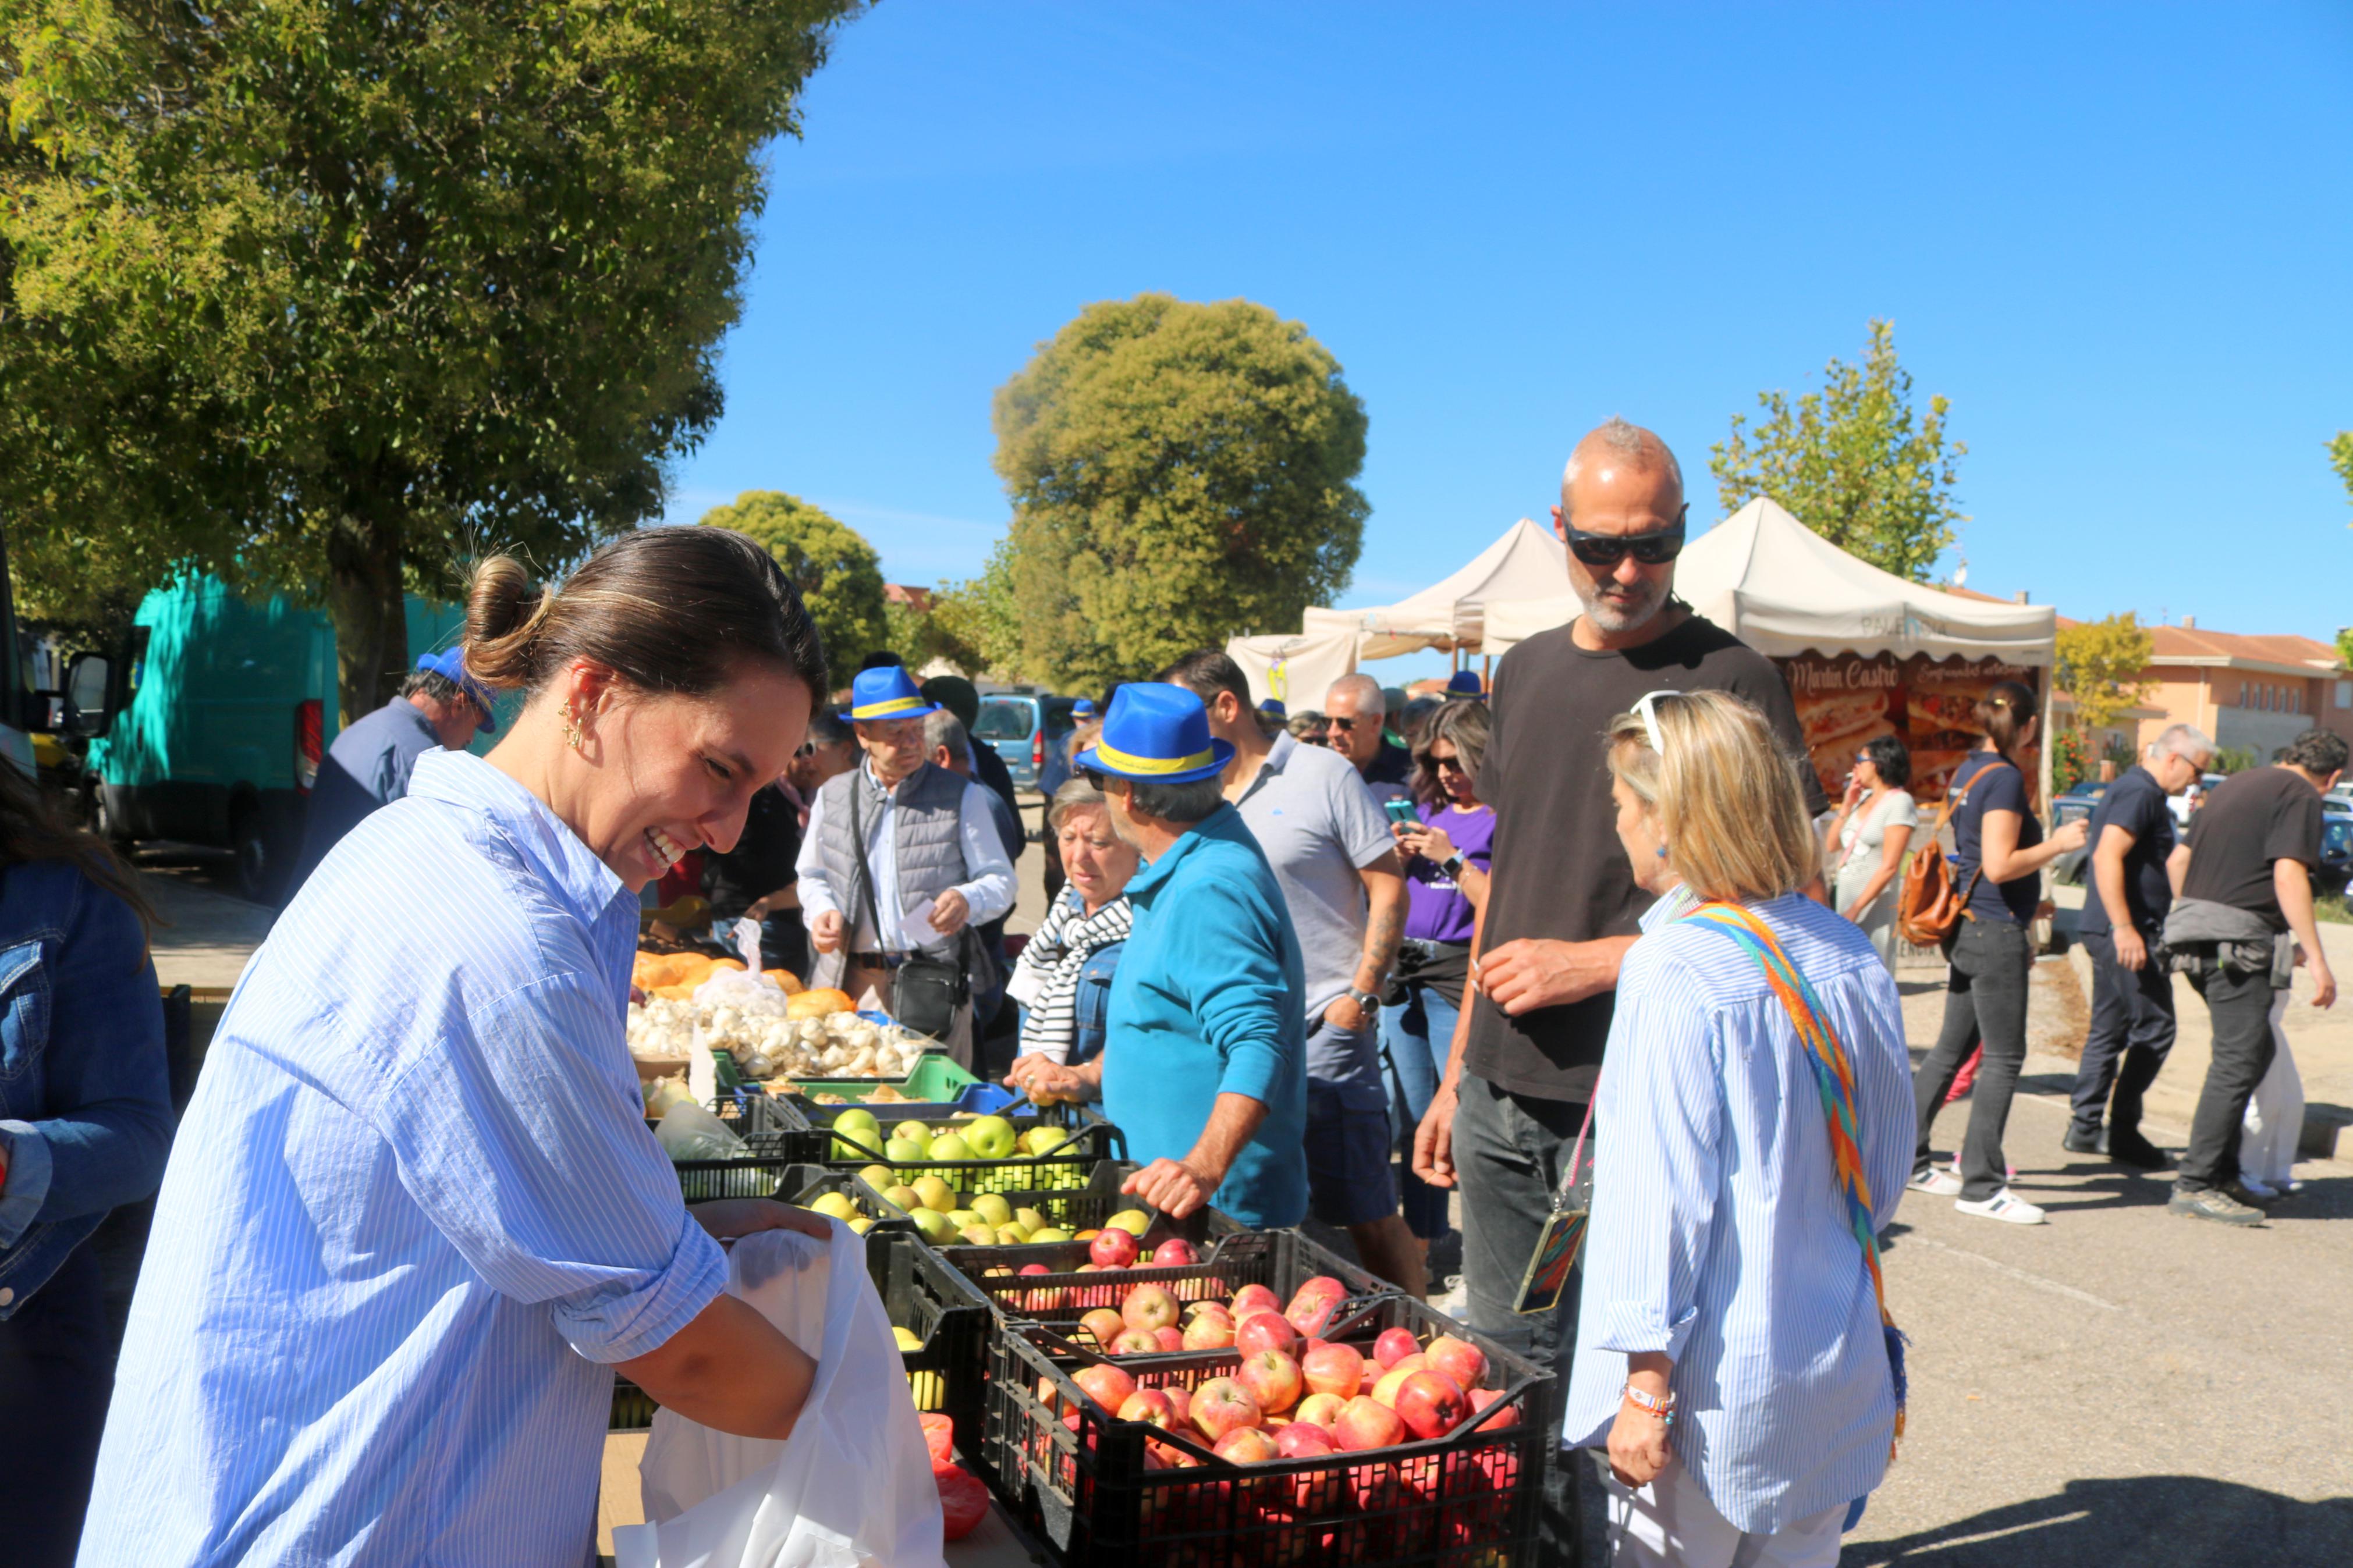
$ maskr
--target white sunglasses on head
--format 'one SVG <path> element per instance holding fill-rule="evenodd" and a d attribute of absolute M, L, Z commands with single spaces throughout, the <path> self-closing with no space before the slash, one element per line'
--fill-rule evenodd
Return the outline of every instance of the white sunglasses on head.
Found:
<path fill-rule="evenodd" d="M 1662 689 L 1647 693 L 1636 700 L 1630 710 L 1641 721 L 1651 749 L 1663 756 L 1663 748 L 1657 722 L 1655 703 L 1662 698 L 1681 698 L 1683 694 L 1676 691 Z"/>

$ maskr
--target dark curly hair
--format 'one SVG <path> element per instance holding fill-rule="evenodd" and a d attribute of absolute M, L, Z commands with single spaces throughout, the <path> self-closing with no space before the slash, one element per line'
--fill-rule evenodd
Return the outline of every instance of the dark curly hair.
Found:
<path fill-rule="evenodd" d="M 1908 751 L 1903 741 L 1892 734 L 1872 738 L 1862 746 L 1862 752 L 1872 763 L 1883 783 L 1891 788 L 1905 788 L 1910 782 L 1912 773 Z"/>

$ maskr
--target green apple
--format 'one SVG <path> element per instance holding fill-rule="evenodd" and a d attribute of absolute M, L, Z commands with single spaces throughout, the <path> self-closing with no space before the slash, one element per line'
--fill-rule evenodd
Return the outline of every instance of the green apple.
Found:
<path fill-rule="evenodd" d="M 965 1226 L 961 1233 L 966 1243 L 977 1246 L 993 1246 L 997 1244 L 997 1235 L 985 1225 L 976 1223 Z"/>
<path fill-rule="evenodd" d="M 1108 1225 L 1128 1231 L 1134 1237 L 1141 1238 L 1150 1227 L 1151 1216 L 1143 1210 L 1132 1209 L 1116 1214 L 1109 1220 Z"/>
<path fill-rule="evenodd" d="M 990 1225 L 1000 1228 L 1014 1222 L 1015 1216 L 1008 1203 L 1000 1194 L 987 1193 L 977 1196 L 972 1201 L 971 1208 Z"/>
<path fill-rule="evenodd" d="M 871 1153 L 884 1145 L 877 1120 L 871 1112 L 860 1108 L 852 1108 L 838 1113 L 833 1121 L 833 1158 L 844 1160 Z"/>
<path fill-rule="evenodd" d="M 1015 1211 L 1012 1217 L 1014 1222 L 1029 1232 L 1033 1233 L 1047 1228 L 1049 1222 L 1036 1209 L 1024 1207 Z"/>
<path fill-rule="evenodd" d="M 962 1229 L 984 1223 L 983 1216 L 971 1208 L 950 1209 L 948 1216 L 952 1224 Z"/>
<path fill-rule="evenodd" d="M 928 1129 L 920 1123 L 900 1123 L 893 1131 L 892 1137 L 893 1143 L 916 1151 L 911 1158 L 920 1160 L 927 1157 L 932 1139 Z"/>
<path fill-rule="evenodd" d="M 963 1130 L 964 1142 L 982 1159 L 996 1160 L 1011 1157 L 1016 1151 L 1018 1141 L 1015 1130 L 1010 1122 L 1002 1117 L 991 1115 L 978 1118 Z"/>
<path fill-rule="evenodd" d="M 957 1133 L 952 1131 L 932 1141 L 925 1158 L 934 1161 L 969 1161 L 976 1157 L 965 1139 Z"/>
<path fill-rule="evenodd" d="M 898 1177 L 884 1164 L 870 1164 L 857 1173 L 860 1178 L 879 1194 L 896 1183 Z"/>
<path fill-rule="evenodd" d="M 956 1208 L 955 1194 L 937 1176 L 926 1175 L 913 1183 L 913 1189 L 923 1207 L 946 1215 Z"/>
<path fill-rule="evenodd" d="M 884 1200 L 904 1213 L 911 1214 L 917 1209 L 924 1206 L 922 1198 L 913 1188 L 902 1184 L 893 1184 L 882 1191 Z"/>
<path fill-rule="evenodd" d="M 848 1226 L 854 1233 L 863 1236 L 870 1230 L 875 1222 L 872 1218 L 861 1215 L 847 1222 Z"/>
<path fill-rule="evenodd" d="M 1068 1242 L 1072 1239 L 1071 1233 L 1059 1227 L 1048 1226 L 1032 1231 L 1029 1238 L 1029 1244 L 1036 1245 Z"/>
<path fill-rule="evenodd" d="M 1006 1224 L 997 1227 L 997 1236 L 999 1243 L 1003 1245 L 1017 1246 L 1025 1244 L 1029 1240 L 1028 1233 L 1016 1224 Z"/>
<path fill-rule="evenodd" d="M 1049 1124 L 1039 1124 L 1030 1128 L 1020 1136 L 1019 1144 L 1024 1152 L 1033 1158 L 1061 1148 L 1070 1139 L 1071 1134 L 1068 1129 Z"/>
<path fill-rule="evenodd" d="M 846 1194 L 837 1190 L 821 1194 L 808 1205 L 816 1212 L 846 1221 L 859 1217 L 859 1212 L 853 1201 Z"/>
<path fill-rule="evenodd" d="M 945 1212 L 923 1206 L 912 1210 L 912 1218 L 926 1238 L 935 1243 L 944 1243 L 955 1237 L 956 1228 L 949 1220 Z"/>

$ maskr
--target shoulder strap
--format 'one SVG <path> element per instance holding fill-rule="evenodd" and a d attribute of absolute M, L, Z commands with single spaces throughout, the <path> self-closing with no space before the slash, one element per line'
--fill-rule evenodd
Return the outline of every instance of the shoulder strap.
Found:
<path fill-rule="evenodd" d="M 1887 1336 L 1897 1400 L 1896 1434 L 1903 1435 L 1905 1394 L 1899 1336 L 1888 1309 L 1878 1241 L 1873 1226 L 1868 1179 L 1862 1169 L 1855 1101 L 1855 1080 L 1852 1058 L 1802 973 L 1792 963 L 1773 931 L 1745 907 L 1712 901 L 1689 911 L 1681 920 L 1703 924 L 1733 940 L 1757 962 L 1790 1018 L 1814 1075 L 1827 1121 L 1836 1179 L 1847 1204 L 1850 1226 L 1860 1245 Z"/>
<path fill-rule="evenodd" d="M 863 763 L 850 773 L 849 796 L 853 847 L 859 864 L 860 889 L 868 921 L 874 932 L 877 950 L 887 958 L 892 951 L 880 922 L 875 896 L 874 880 L 866 848 L 861 810 L 864 779 L 860 776 Z M 854 942 L 854 931 L 849 937 Z"/>

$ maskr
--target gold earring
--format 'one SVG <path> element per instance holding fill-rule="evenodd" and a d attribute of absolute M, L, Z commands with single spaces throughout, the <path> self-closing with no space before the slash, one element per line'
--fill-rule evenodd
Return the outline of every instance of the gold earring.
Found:
<path fill-rule="evenodd" d="M 565 742 L 574 750 L 579 751 L 583 744 L 584 733 L 578 719 L 575 713 L 571 703 L 568 700 L 560 705 L 558 711 L 563 721 Z"/>

